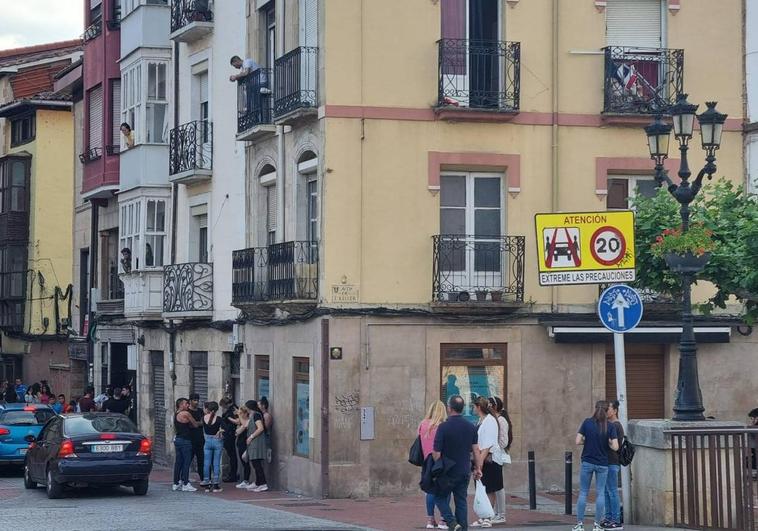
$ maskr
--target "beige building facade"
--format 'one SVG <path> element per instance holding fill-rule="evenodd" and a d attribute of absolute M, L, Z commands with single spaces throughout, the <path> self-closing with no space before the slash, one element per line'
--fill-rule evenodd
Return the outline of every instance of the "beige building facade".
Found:
<path fill-rule="evenodd" d="M 428 403 L 458 392 L 468 401 L 481 394 L 502 396 L 513 421 L 515 437 L 507 483 L 515 491 L 525 489 L 527 451 L 536 451 L 538 488 L 562 486 L 564 452 L 573 450 L 574 431 L 598 399 L 613 397 L 615 388 L 611 342 L 595 317 L 598 286 L 540 287 L 537 275 L 534 213 L 628 209 L 628 196 L 655 192 L 643 128 L 682 91 L 694 102 L 717 100 L 720 111 L 729 114 L 718 157 L 719 175 L 743 183 L 742 2 L 729 1 L 714 19 L 707 4 L 666 1 L 509 1 L 421 0 L 413 1 L 248 1 L 248 53 L 259 65 L 239 94 L 237 140 L 246 144 L 246 249 L 233 253 L 232 304 L 242 311 L 234 340 L 240 355 L 241 397 L 268 396 L 275 416 L 273 482 L 285 489 L 338 497 L 394 494 L 417 489 L 418 470 L 406 463 L 407 453 Z M 670 417 L 677 380 L 678 307 L 651 298 L 641 333 L 629 336 L 626 354 L 631 418 Z M 698 320 L 700 375 L 707 415 L 741 421 L 757 385 L 744 376 L 756 368 L 755 337 L 732 316 Z M 694 31 L 705 17 L 712 20 L 707 40 Z M 666 167 L 673 174 L 679 166 L 673 147 Z M 694 140 L 690 159 L 692 167 L 703 156 Z"/>

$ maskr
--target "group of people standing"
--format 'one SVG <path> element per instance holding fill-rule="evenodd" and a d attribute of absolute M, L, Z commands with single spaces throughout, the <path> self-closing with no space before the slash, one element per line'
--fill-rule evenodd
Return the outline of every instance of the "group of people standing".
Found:
<path fill-rule="evenodd" d="M 219 402 L 207 401 L 199 408 L 199 395 L 194 393 L 188 398 L 179 398 L 176 402 L 176 410 L 173 421 L 175 434 L 174 443 L 176 455 L 172 490 L 176 491 L 193 492 L 197 490 L 189 481 L 189 474 L 192 461 L 196 460 L 200 486 L 205 488 L 206 492 L 221 492 L 221 457 L 226 452 L 230 470 L 222 482 L 237 483 L 235 487 L 259 493 L 268 490 L 263 461 L 271 462 L 271 429 L 273 425 L 273 418 L 269 411 L 269 403 L 265 396 L 258 401 L 249 399 L 243 406 L 236 406 L 231 399 L 224 397 Z M 255 474 L 254 480 L 251 476 L 251 467 Z"/>
<path fill-rule="evenodd" d="M 54 394 L 46 381 L 36 382 L 28 386 L 22 383 L 22 380 L 17 378 L 14 384 L 8 381 L 4 381 L 0 390 L 0 401 L 7 403 L 44 404 L 49 406 L 57 413 L 69 413 L 76 411 L 76 401 L 66 402 L 66 398 L 64 394 Z"/>
<path fill-rule="evenodd" d="M 509 452 L 513 439 L 513 425 L 500 397 L 478 397 L 474 402 L 474 411 L 479 419 L 476 426 L 462 416 L 465 404 L 462 396 L 454 395 L 448 399 L 447 410 L 442 402 L 436 401 L 429 406 L 426 417 L 419 425 L 418 432 L 425 460 L 422 470 L 422 485 L 426 491 L 427 529 L 445 529 L 458 530 L 465 529 L 468 521 L 467 492 L 472 472 L 475 480 L 481 480 L 494 511 L 494 517 L 481 518 L 471 523 L 471 527 L 491 528 L 493 524 L 505 523 L 505 496 L 502 465 L 511 463 Z M 451 511 L 450 504 L 451 495 L 454 501 L 455 512 Z M 441 516 L 439 521 L 435 518 L 435 507 Z"/>

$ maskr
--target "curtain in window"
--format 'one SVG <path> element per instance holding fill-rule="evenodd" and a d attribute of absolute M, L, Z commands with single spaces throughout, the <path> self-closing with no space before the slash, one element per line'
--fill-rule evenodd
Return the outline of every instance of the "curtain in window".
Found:
<path fill-rule="evenodd" d="M 466 26 L 466 4 L 467 0 L 441 0 L 441 18 L 442 22 L 441 33 L 442 40 L 455 39 L 466 39 L 467 35 Z M 446 43 L 443 48 L 442 67 L 442 74 L 464 75 L 466 72 L 466 56 L 464 43 Z"/>

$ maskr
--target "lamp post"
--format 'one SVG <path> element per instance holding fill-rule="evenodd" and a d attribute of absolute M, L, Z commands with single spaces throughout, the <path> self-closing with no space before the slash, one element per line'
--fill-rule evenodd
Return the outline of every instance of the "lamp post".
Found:
<path fill-rule="evenodd" d="M 727 116 L 716 111 L 716 102 L 706 102 L 707 110 L 700 115 L 696 116 L 697 105 L 688 103 L 686 94 L 680 94 L 670 110 L 673 122 L 674 135 L 679 144 L 680 164 L 678 175 L 681 180 L 678 185 L 673 182 L 664 169 L 664 161 L 668 157 L 669 139 L 672 126 L 664 123 L 658 115 L 654 122 L 645 127 L 651 159 L 655 162 L 655 179 L 659 187 L 666 183 L 668 191 L 679 202 L 683 233 L 689 229 L 690 205 L 700 191 L 704 177 L 711 179 L 716 170 L 715 161 L 715 151 L 719 149 L 724 122 Z M 696 276 L 705 263 L 697 266 L 681 265 L 671 268 L 681 275 L 683 296 L 682 319 L 682 332 L 679 345 L 680 357 L 678 378 L 673 420 L 680 421 L 704 420 L 704 410 L 698 377 L 697 358 L 697 347 L 694 333 L 691 296 L 691 286 Z M 701 144 L 706 153 L 705 164 L 691 183 L 691 173 L 688 163 L 687 155 L 696 117 L 700 124 Z"/>

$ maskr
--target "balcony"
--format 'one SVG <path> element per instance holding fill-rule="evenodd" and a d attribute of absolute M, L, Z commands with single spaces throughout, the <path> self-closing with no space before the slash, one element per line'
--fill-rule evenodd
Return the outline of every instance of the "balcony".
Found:
<path fill-rule="evenodd" d="M 237 134 L 236 138 L 240 141 L 253 141 L 275 134 L 275 128 L 273 121 L 273 100 L 271 92 L 272 69 L 258 69 L 238 80 L 237 101 L 238 115 Z"/>
<path fill-rule="evenodd" d="M 99 147 L 89 149 L 83 153 L 79 154 L 79 159 L 82 164 L 85 164 L 101 159 L 103 155 L 103 150 Z"/>
<path fill-rule="evenodd" d="M 520 42 L 489 41 L 458 39 L 443 39 L 438 42 L 438 99 L 436 113 L 443 119 L 486 121 L 509 121 L 518 113 L 520 102 Z"/>
<path fill-rule="evenodd" d="M 86 44 L 88 42 L 99 37 L 102 33 L 103 26 L 102 19 L 99 19 L 94 21 L 91 25 L 87 27 L 81 37 L 82 43 Z"/>
<path fill-rule="evenodd" d="M 212 171 L 213 136 L 212 123 L 208 121 L 193 121 L 172 129 L 170 133 L 169 160 L 169 180 L 173 182 L 190 183 L 211 179 Z"/>
<path fill-rule="evenodd" d="M 192 262 L 194 263 L 177 264 L 164 266 L 163 275 L 163 318 L 207 318 L 212 317 L 213 307 L 213 264 Z"/>
<path fill-rule="evenodd" d="M 319 297 L 318 243 L 307 241 L 291 241 L 262 247 L 233 251 L 232 305 L 242 308 L 264 303 L 278 302 L 315 304 Z"/>
<path fill-rule="evenodd" d="M 432 298 L 435 303 L 468 306 L 474 305 L 491 306 L 517 306 L 524 302 L 524 280 L 525 236 L 494 236 L 438 235 L 433 237 L 433 287 Z"/>
<path fill-rule="evenodd" d="M 96 312 L 98 316 L 121 317 L 124 315 L 124 285 L 119 277 L 118 268 L 115 264 L 110 265 L 107 280 L 107 285 L 103 286 L 102 290 L 98 290 L 98 294 L 94 299 L 96 306 Z"/>
<path fill-rule="evenodd" d="M 317 88 L 318 48 L 301 46 L 276 59 L 274 70 L 274 97 L 273 106 L 274 120 L 278 123 L 290 124 L 317 114 L 318 99 Z"/>
<path fill-rule="evenodd" d="M 212 0 L 173 0 L 171 7 L 171 33 L 170 38 L 175 41 L 189 43 L 197 40 L 212 32 L 213 28 L 213 19 Z"/>
<path fill-rule="evenodd" d="M 150 319 L 160 319 L 163 308 L 163 270 L 142 270 L 120 275 L 124 286 L 124 316 L 129 319 L 145 320 Z"/>
<path fill-rule="evenodd" d="M 27 286 L 27 281 L 30 271 L 22 271 L 0 272 L 0 330 L 14 332 L 21 332 L 24 327 L 24 321 Z"/>
<path fill-rule="evenodd" d="M 683 76 L 684 51 L 680 49 L 656 49 L 613 47 L 605 47 L 604 51 L 605 61 L 604 88 L 604 105 L 603 114 L 606 120 L 613 121 L 614 117 L 624 117 L 665 113 L 675 102 L 677 95 L 684 92 Z M 647 123 L 649 117 L 643 116 L 642 123 Z"/>

